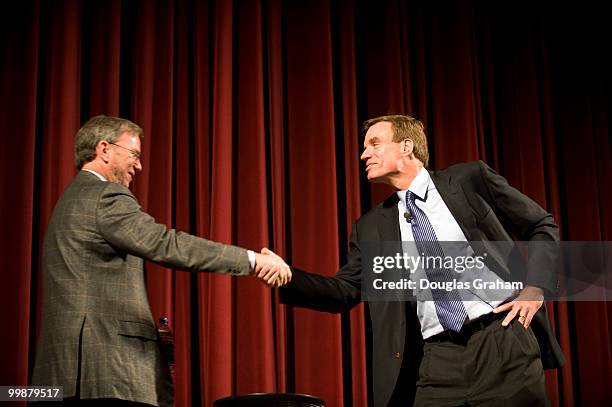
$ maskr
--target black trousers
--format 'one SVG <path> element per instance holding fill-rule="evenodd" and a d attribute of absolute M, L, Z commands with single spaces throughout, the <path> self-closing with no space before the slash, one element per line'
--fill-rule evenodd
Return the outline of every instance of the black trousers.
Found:
<path fill-rule="evenodd" d="M 549 406 L 538 343 L 531 329 L 525 329 L 516 319 L 506 327 L 501 326 L 501 320 L 495 320 L 481 330 L 474 333 L 464 340 L 459 339 L 434 341 L 426 341 L 420 366 L 414 405 L 418 407 L 433 406 Z"/>

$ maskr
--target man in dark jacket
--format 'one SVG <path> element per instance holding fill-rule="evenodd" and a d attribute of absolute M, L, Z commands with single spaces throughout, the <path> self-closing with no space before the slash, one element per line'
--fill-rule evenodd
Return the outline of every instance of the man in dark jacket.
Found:
<path fill-rule="evenodd" d="M 559 367 L 565 361 L 551 329 L 543 302 L 544 295 L 556 292 L 555 262 L 556 258 L 555 243 L 558 239 L 558 228 L 551 215 L 530 199 L 509 185 L 506 180 L 481 161 L 456 165 L 442 171 L 429 172 L 427 143 L 422 123 L 410 116 L 383 116 L 365 122 L 364 160 L 369 181 L 390 184 L 397 192 L 355 222 L 351 236 L 347 263 L 332 278 L 292 268 L 292 281 L 280 290 L 283 303 L 329 312 L 340 312 L 351 308 L 362 300 L 362 290 L 371 261 L 372 244 L 382 247 L 384 242 L 412 242 L 421 254 L 443 253 L 442 242 L 464 242 L 469 255 L 484 255 L 483 281 L 521 281 L 521 291 L 499 290 L 467 301 L 454 290 L 431 290 L 429 299 L 419 298 L 415 301 L 368 301 L 372 327 L 373 398 L 375 406 L 408 405 L 413 401 L 416 406 L 453 406 L 466 404 L 501 405 L 548 405 L 543 368 Z M 508 242 L 513 245 L 511 236 L 527 242 L 547 243 L 530 253 L 524 268 L 527 272 L 519 276 L 509 265 L 512 251 L 503 250 L 492 242 Z M 436 281 L 435 270 L 423 270 L 427 280 Z"/>

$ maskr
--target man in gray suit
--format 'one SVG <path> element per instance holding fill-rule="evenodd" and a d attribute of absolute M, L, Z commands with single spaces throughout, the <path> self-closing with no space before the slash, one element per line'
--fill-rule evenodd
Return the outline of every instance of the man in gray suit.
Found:
<path fill-rule="evenodd" d="M 75 159 L 79 172 L 56 204 L 45 235 L 43 251 L 43 297 L 42 320 L 32 384 L 50 386 L 63 386 L 64 398 L 75 404 L 107 404 L 111 398 L 114 404 L 167 406 L 173 404 L 173 384 L 158 345 L 155 325 L 147 298 L 143 265 L 143 258 L 164 266 L 186 270 L 218 272 L 236 276 L 250 275 L 254 268 L 266 275 L 267 280 L 284 284 L 291 277 L 287 265 L 272 256 L 259 254 L 234 246 L 217 243 L 170 229 L 158 223 L 142 209 L 128 188 L 137 171 L 141 170 L 141 148 L 142 128 L 128 120 L 113 117 L 97 116 L 88 121 L 78 132 L 75 139 Z"/>

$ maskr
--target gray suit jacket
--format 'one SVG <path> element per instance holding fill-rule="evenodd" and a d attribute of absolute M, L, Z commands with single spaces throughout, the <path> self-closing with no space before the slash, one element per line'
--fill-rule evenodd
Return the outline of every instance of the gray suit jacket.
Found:
<path fill-rule="evenodd" d="M 43 297 L 42 320 L 33 378 L 34 385 L 62 385 L 65 397 L 75 396 L 79 367 L 80 369 L 80 398 L 116 398 L 156 405 L 172 405 L 173 387 L 167 368 L 160 355 L 155 324 L 148 301 L 143 270 L 143 258 L 168 267 L 194 271 L 207 271 L 241 275 L 250 274 L 247 250 L 210 241 L 166 228 L 143 211 L 130 190 L 119 184 L 102 181 L 89 172 L 81 171 L 64 192 L 55 207 L 44 239 L 43 258 Z"/>

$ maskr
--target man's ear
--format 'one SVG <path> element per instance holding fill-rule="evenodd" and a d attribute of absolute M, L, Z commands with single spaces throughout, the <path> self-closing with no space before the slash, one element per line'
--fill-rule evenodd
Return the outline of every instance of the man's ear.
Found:
<path fill-rule="evenodd" d="M 96 147 L 96 157 L 98 157 L 104 161 L 102 162 L 108 163 L 109 159 L 108 154 L 109 156 L 110 143 L 105 140 L 101 140 Z"/>
<path fill-rule="evenodd" d="M 403 154 L 409 154 L 413 152 L 413 144 L 412 140 L 407 138 L 407 139 L 402 140 L 401 145 L 401 150 Z"/>

